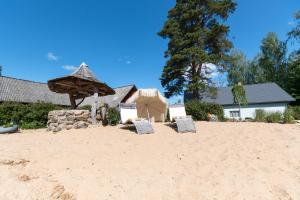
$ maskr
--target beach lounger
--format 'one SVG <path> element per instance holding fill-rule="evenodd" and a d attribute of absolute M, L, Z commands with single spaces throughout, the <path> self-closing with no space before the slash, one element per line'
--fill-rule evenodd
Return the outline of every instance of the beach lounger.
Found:
<path fill-rule="evenodd" d="M 196 128 L 193 120 L 191 116 L 187 116 L 186 114 L 185 107 L 183 104 L 175 104 L 173 105 L 169 105 L 169 111 L 170 121 L 173 122 L 175 121 L 177 126 L 177 131 L 180 133 L 188 132 L 192 132 L 196 133 Z"/>
<path fill-rule="evenodd" d="M 135 127 L 138 134 L 145 134 L 154 133 L 153 127 L 149 121 L 145 119 L 138 119 L 137 111 L 136 106 L 135 104 L 129 104 L 121 103 L 119 107 L 120 107 L 121 123 L 125 125 L 128 124 L 132 123 Z"/>

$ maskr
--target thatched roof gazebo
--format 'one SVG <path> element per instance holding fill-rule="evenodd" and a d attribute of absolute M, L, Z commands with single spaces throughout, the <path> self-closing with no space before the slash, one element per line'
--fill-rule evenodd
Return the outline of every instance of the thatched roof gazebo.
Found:
<path fill-rule="evenodd" d="M 48 86 L 51 91 L 58 93 L 62 93 L 69 94 L 71 104 L 74 109 L 79 106 L 85 98 L 94 95 L 95 99 L 95 102 L 92 108 L 92 114 L 93 122 L 96 115 L 96 105 L 98 100 L 98 96 L 103 96 L 116 94 L 114 90 L 106 84 L 96 79 L 96 78 L 85 63 L 82 63 L 78 69 L 73 73 L 71 75 L 54 79 L 48 81 Z M 80 100 L 78 99 L 82 99 L 77 105 L 75 100 Z"/>

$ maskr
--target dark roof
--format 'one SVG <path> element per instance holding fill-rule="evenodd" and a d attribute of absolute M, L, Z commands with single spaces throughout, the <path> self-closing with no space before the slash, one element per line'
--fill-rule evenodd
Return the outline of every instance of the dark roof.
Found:
<path fill-rule="evenodd" d="M 283 102 L 291 102 L 296 100 L 292 97 L 280 87 L 275 83 L 264 83 L 262 84 L 258 84 L 246 85 L 244 86 L 246 94 L 246 96 L 248 104 L 274 103 Z M 216 103 L 222 105 L 234 105 L 233 97 L 232 92 L 232 87 L 223 87 L 217 89 L 217 94 L 216 98 L 211 97 L 207 96 L 202 99 L 202 101 L 210 103 Z M 185 92 L 184 99 L 185 97 L 185 101 L 191 99 L 191 94 L 187 92 Z"/>
<path fill-rule="evenodd" d="M 130 85 L 126 86 L 115 88 L 114 89 L 116 93 L 117 94 L 104 96 L 103 97 L 99 97 L 99 103 L 106 103 L 110 106 L 108 107 L 116 107 L 120 104 L 119 103 L 123 102 L 124 98 L 133 90 L 134 92 L 138 90 L 137 89 L 135 85 Z M 87 97 L 82 103 L 80 106 L 85 105 L 92 105 L 94 101 L 94 98 L 92 97 Z"/>
<path fill-rule="evenodd" d="M 43 83 L 25 80 L 10 77 L 0 76 L 0 102 L 8 102 L 8 101 L 24 103 L 35 103 L 40 101 L 44 102 L 51 103 L 58 105 L 70 106 L 70 100 L 68 94 L 61 94 L 50 91 L 47 84 Z M 99 102 L 109 103 L 108 104 L 113 107 L 117 106 L 129 93 L 132 90 L 137 90 L 135 85 L 129 85 L 120 87 L 114 89 L 116 93 L 115 95 L 111 95 L 102 97 L 99 97 Z M 91 104 L 93 101 L 92 97 L 87 97 L 81 105 Z"/>
<path fill-rule="evenodd" d="M 58 105 L 70 105 L 70 103 L 69 96 L 64 94 L 60 94 L 50 91 L 47 84 L 25 80 L 8 77 L 0 76 L 0 102 L 6 102 L 8 101 L 26 103 L 35 103 L 39 101 L 42 101 L 48 103 L 52 103 Z"/>

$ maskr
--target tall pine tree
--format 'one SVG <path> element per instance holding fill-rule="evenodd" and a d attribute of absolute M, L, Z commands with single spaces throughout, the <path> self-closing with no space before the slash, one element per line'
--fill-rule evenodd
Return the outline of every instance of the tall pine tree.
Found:
<path fill-rule="evenodd" d="M 198 99 L 202 97 L 199 91 L 206 92 L 211 90 L 211 73 L 208 63 L 213 63 L 221 70 L 225 68 L 230 61 L 229 51 L 232 47 L 232 43 L 227 39 L 229 27 L 223 23 L 236 8 L 236 3 L 231 0 L 176 0 L 176 5 L 168 12 L 168 18 L 159 34 L 162 38 L 169 39 L 168 49 L 165 53 L 165 57 L 168 59 L 164 68 L 160 79 L 162 85 L 166 90 L 165 95 L 168 97 L 180 94 L 185 90 L 192 92 L 194 98 Z"/>

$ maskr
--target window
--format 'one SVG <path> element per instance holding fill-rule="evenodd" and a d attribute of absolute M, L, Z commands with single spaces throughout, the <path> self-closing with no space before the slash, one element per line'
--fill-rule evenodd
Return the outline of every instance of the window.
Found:
<path fill-rule="evenodd" d="M 240 112 L 238 111 L 230 111 L 230 117 L 232 118 L 236 118 L 240 117 Z"/>

